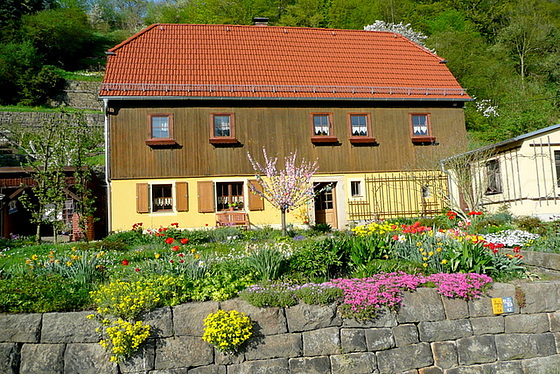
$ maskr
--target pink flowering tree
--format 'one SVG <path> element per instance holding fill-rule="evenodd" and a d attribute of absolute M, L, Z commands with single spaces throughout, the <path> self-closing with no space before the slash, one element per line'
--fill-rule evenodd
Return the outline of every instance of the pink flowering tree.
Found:
<path fill-rule="evenodd" d="M 254 160 L 249 152 L 248 157 L 255 171 L 255 176 L 262 190 L 249 183 L 249 190 L 265 199 L 281 212 L 282 235 L 286 236 L 286 212 L 303 205 L 313 198 L 314 194 L 314 190 L 311 179 L 318 168 L 317 160 L 313 163 L 307 162 L 304 158 L 298 166 L 296 163 L 297 152 L 292 153 L 285 158 L 285 165 L 284 169 L 278 170 L 277 165 L 278 157 L 269 158 L 265 149 L 263 147 L 263 152 L 265 161 L 264 166 Z"/>

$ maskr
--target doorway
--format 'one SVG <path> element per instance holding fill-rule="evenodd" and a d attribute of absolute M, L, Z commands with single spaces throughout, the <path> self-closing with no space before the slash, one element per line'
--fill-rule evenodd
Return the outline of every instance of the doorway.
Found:
<path fill-rule="evenodd" d="M 334 229 L 338 229 L 338 223 L 336 207 L 336 182 L 323 182 L 314 184 L 315 200 L 314 198 L 315 206 L 315 224 L 324 223 L 329 225 Z"/>

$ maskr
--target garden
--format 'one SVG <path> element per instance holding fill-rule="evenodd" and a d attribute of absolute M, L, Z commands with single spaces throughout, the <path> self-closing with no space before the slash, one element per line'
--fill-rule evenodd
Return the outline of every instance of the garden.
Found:
<path fill-rule="evenodd" d="M 102 241 L 58 244 L 34 244 L 33 238 L 14 238 L 1 240 L 0 265 L 0 312 L 9 313 L 92 310 L 91 318 L 99 319 L 101 344 L 112 352 L 114 362 L 127 357 L 150 335 L 149 326 L 142 323 L 142 314 L 161 306 L 172 306 L 191 301 L 222 300 L 239 297 L 256 306 L 291 306 L 301 302 L 309 304 L 325 304 L 337 302 L 344 317 L 362 319 L 374 318 L 379 307 L 398 308 L 402 292 L 420 287 L 435 287 L 441 295 L 470 299 L 481 296 L 493 281 L 509 281 L 535 277 L 531 270 L 524 265 L 521 250 L 560 251 L 557 234 L 560 229 L 560 221 L 543 222 L 533 217 L 514 218 L 506 212 L 491 215 L 480 212 L 459 213 L 450 211 L 436 217 L 375 222 L 358 225 L 343 231 L 331 231 L 328 225 L 317 225 L 305 230 L 288 226 L 285 237 L 281 231 L 266 227 L 246 231 L 232 227 L 180 230 L 175 222 L 166 227 L 148 228 L 139 222 L 128 231 L 111 234 Z M 220 342 L 224 351 L 233 351 L 244 342 L 242 338 L 233 342 Z M 247 322 L 240 323 L 238 330 L 247 332 Z"/>

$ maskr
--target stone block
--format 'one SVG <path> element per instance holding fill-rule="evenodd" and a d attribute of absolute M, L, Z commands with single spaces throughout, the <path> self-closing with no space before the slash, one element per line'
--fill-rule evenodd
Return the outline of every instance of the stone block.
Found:
<path fill-rule="evenodd" d="M 130 357 L 123 362 L 119 364 L 120 373 L 122 374 L 144 372 L 149 370 L 153 370 L 155 366 L 155 349 L 156 343 L 155 339 L 149 339 L 148 341 L 144 342 L 136 352 Z"/>
<path fill-rule="evenodd" d="M 172 312 L 173 316 L 173 328 L 175 335 L 179 336 L 182 335 L 195 336 L 202 337 L 204 333 L 204 319 L 211 313 L 215 313 L 219 308 L 218 302 L 212 302 L 191 302 L 178 305 L 174 307 Z"/>
<path fill-rule="evenodd" d="M 454 342 L 435 342 L 431 343 L 431 347 L 433 354 L 435 365 L 443 369 L 448 369 L 457 365 L 458 363 L 458 357 L 457 350 L 456 346 Z"/>
<path fill-rule="evenodd" d="M 288 327 L 289 332 L 299 332 L 325 328 L 327 327 L 340 326 L 342 325 L 342 320 L 337 314 L 336 305 L 310 305 L 303 303 L 291 307 L 285 308 L 285 310 Z"/>
<path fill-rule="evenodd" d="M 5 374 L 15 374 L 18 372 L 19 358 L 20 354 L 19 353 L 18 345 L 15 343 L 0 343 L 0 373 Z"/>
<path fill-rule="evenodd" d="M 155 369 L 159 370 L 166 369 L 182 368 L 194 366 L 201 366 L 208 365 L 213 363 L 213 347 L 199 337 L 187 336 L 179 336 L 172 338 L 158 339 L 156 343 L 156 348 Z"/>
<path fill-rule="evenodd" d="M 376 317 L 372 319 L 364 320 L 358 320 L 351 318 L 344 318 L 342 326 L 345 327 L 368 328 L 375 327 L 393 327 L 397 326 L 397 314 L 394 312 L 384 307 L 379 309 L 378 309 Z"/>
<path fill-rule="evenodd" d="M 250 317 L 253 324 L 253 333 L 256 335 L 267 335 L 282 334 L 288 332 L 286 318 L 284 314 L 284 309 L 276 307 L 258 308 L 241 299 L 237 298 L 220 303 L 220 308 L 227 311 L 234 310 L 245 313 L 246 315 Z"/>
<path fill-rule="evenodd" d="M 467 366 L 452 368 L 453 369 L 446 370 L 446 374 L 488 374 L 488 373 L 484 371 L 482 365 L 475 365 L 471 366 Z"/>
<path fill-rule="evenodd" d="M 514 333 L 541 333 L 548 332 L 550 327 L 549 322 L 548 315 L 544 313 L 538 314 L 527 314 L 509 315 L 505 317 L 505 334 Z"/>
<path fill-rule="evenodd" d="M 534 283 L 525 283 L 518 286 L 525 294 L 525 307 L 521 309 L 521 312 L 529 314 L 547 312 L 554 312 L 560 310 L 560 288 L 557 282 L 536 282 Z M 543 297 L 544 294 L 548 297 Z"/>
<path fill-rule="evenodd" d="M 67 373 L 95 374 L 99 373 L 116 374 L 118 373 L 117 365 L 110 361 L 110 355 L 99 343 L 71 343 L 66 345 L 66 348 L 64 352 L 64 372 Z"/>
<path fill-rule="evenodd" d="M 289 360 L 289 374 L 321 374 L 330 373 L 330 362 L 329 357 L 323 356 L 318 357 L 311 357 L 293 358 Z"/>
<path fill-rule="evenodd" d="M 386 328 L 374 328 L 365 330 L 365 334 L 368 351 L 372 352 L 377 351 L 389 349 L 395 347 L 395 341 L 392 329 Z"/>
<path fill-rule="evenodd" d="M 396 348 L 377 352 L 376 354 L 378 367 L 380 373 L 402 373 L 409 370 L 432 366 L 434 362 L 429 343 L 419 343 L 419 344 Z"/>
<path fill-rule="evenodd" d="M 20 374 L 35 374 L 39 373 L 44 374 L 62 374 L 64 370 L 63 363 L 63 357 L 65 346 L 64 344 L 23 344 L 21 351 Z"/>
<path fill-rule="evenodd" d="M 484 373 L 503 374 L 524 374 L 522 366 L 521 361 L 508 361 L 506 362 L 499 361 L 489 364 L 482 365 Z"/>
<path fill-rule="evenodd" d="M 401 305 L 397 317 L 397 321 L 400 323 L 404 323 L 445 320 L 446 316 L 441 297 L 434 288 L 419 288 L 413 292 L 404 292 Z"/>
<path fill-rule="evenodd" d="M 367 346 L 365 338 L 365 333 L 364 329 L 346 328 L 342 328 L 340 331 L 341 348 L 343 353 L 356 352 L 362 352 L 367 351 Z"/>
<path fill-rule="evenodd" d="M 493 283 L 491 288 L 488 293 L 488 296 L 484 296 L 478 299 L 468 301 L 469 313 L 470 317 L 479 317 L 494 316 L 491 300 L 491 298 L 512 297 L 514 298 L 514 303 L 515 305 L 515 285 L 500 283 Z M 514 305 L 517 311 L 519 309 Z"/>
<path fill-rule="evenodd" d="M 497 360 L 496 343 L 493 335 L 482 335 L 480 336 L 476 336 L 464 338 L 457 341 L 457 348 L 459 365 L 469 365 L 492 362 Z"/>
<path fill-rule="evenodd" d="M 249 361 L 239 364 L 235 364 L 227 367 L 227 374 L 286 374 L 291 373 L 288 368 L 288 360 L 284 358 L 280 358 L 278 359 L 265 360 L 253 361 Z"/>
<path fill-rule="evenodd" d="M 399 347 L 418 343 L 419 341 L 418 330 L 415 324 L 404 324 L 393 328 L 392 330 L 394 337 L 396 346 Z"/>
<path fill-rule="evenodd" d="M 341 347 L 339 329 L 336 327 L 331 327 L 322 329 L 304 332 L 303 335 L 303 356 L 320 356 L 325 355 L 340 354 L 340 345 Z"/>
<path fill-rule="evenodd" d="M 197 367 L 189 370 L 187 374 L 226 374 L 227 372 L 226 366 L 222 365 L 212 365 L 211 366 L 207 366 Z"/>
<path fill-rule="evenodd" d="M 471 318 L 470 320 L 474 335 L 491 334 L 497 334 L 505 332 L 505 324 L 503 316 L 495 316 L 493 317 L 485 317 Z"/>
<path fill-rule="evenodd" d="M 442 301 L 447 319 L 453 320 L 458 319 L 464 319 L 469 317 L 468 304 L 466 300 L 460 299 L 454 299 L 446 297 L 442 297 Z"/>
<path fill-rule="evenodd" d="M 440 368 L 435 366 L 431 366 L 433 367 L 422 368 L 418 370 L 418 374 L 444 374 L 444 371 Z"/>
<path fill-rule="evenodd" d="M 241 351 L 236 354 L 229 354 L 221 352 L 218 349 L 214 348 L 214 363 L 217 365 L 226 365 L 237 364 L 241 363 L 245 361 L 245 355 L 242 347 Z M 250 342 L 253 342 L 253 339 L 250 339 Z"/>
<path fill-rule="evenodd" d="M 553 333 L 554 336 L 557 349 L 557 353 L 560 354 L 560 332 L 556 333 Z"/>
<path fill-rule="evenodd" d="M 41 328 L 42 314 L 36 313 L 32 314 L 0 314 L 0 342 L 31 343 L 35 343 L 39 342 Z"/>
<path fill-rule="evenodd" d="M 556 311 L 558 312 L 550 313 L 548 314 L 549 320 L 550 331 L 553 332 L 560 332 L 560 311 Z"/>
<path fill-rule="evenodd" d="M 453 340 L 474 335 L 473 333 L 472 327 L 469 320 L 464 319 L 462 320 L 446 320 L 430 322 L 419 322 L 418 327 L 421 341 L 429 342 L 438 341 Z"/>
<path fill-rule="evenodd" d="M 559 372 L 560 368 L 560 355 L 551 355 L 553 356 L 541 357 L 521 360 L 521 364 L 525 373 L 536 374 L 555 374 Z"/>
<path fill-rule="evenodd" d="M 519 359 L 524 359 L 557 354 L 555 338 L 551 332 L 547 334 L 512 334 L 496 335 L 495 339 L 498 356 L 499 359 L 503 361 Z"/>
<path fill-rule="evenodd" d="M 150 337 L 155 338 L 162 338 L 171 337 L 173 334 L 173 324 L 171 308 L 167 306 L 160 308 L 156 309 L 142 316 L 142 320 L 144 324 L 150 325 Z"/>
<path fill-rule="evenodd" d="M 100 326 L 98 321 L 94 319 L 86 319 L 92 312 L 84 311 L 82 312 L 56 313 L 45 313 L 43 317 L 41 335 L 41 343 L 98 343 L 99 337 L 95 330 Z"/>
<path fill-rule="evenodd" d="M 302 338 L 300 334 L 282 334 L 280 335 L 272 335 L 254 339 L 252 337 L 245 353 L 245 357 L 247 361 L 276 358 L 289 358 L 301 356 L 302 352 Z"/>
<path fill-rule="evenodd" d="M 334 355 L 330 356 L 332 372 L 338 374 L 368 374 L 376 372 L 376 357 L 374 352 L 365 352 L 363 353 L 352 353 L 341 355 Z"/>

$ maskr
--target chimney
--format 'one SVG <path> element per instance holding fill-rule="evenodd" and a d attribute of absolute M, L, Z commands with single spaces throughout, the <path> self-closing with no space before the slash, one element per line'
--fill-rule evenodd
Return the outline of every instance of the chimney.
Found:
<path fill-rule="evenodd" d="M 260 26 L 268 26 L 268 21 L 270 20 L 266 17 L 254 17 L 253 20 L 253 25 Z"/>

